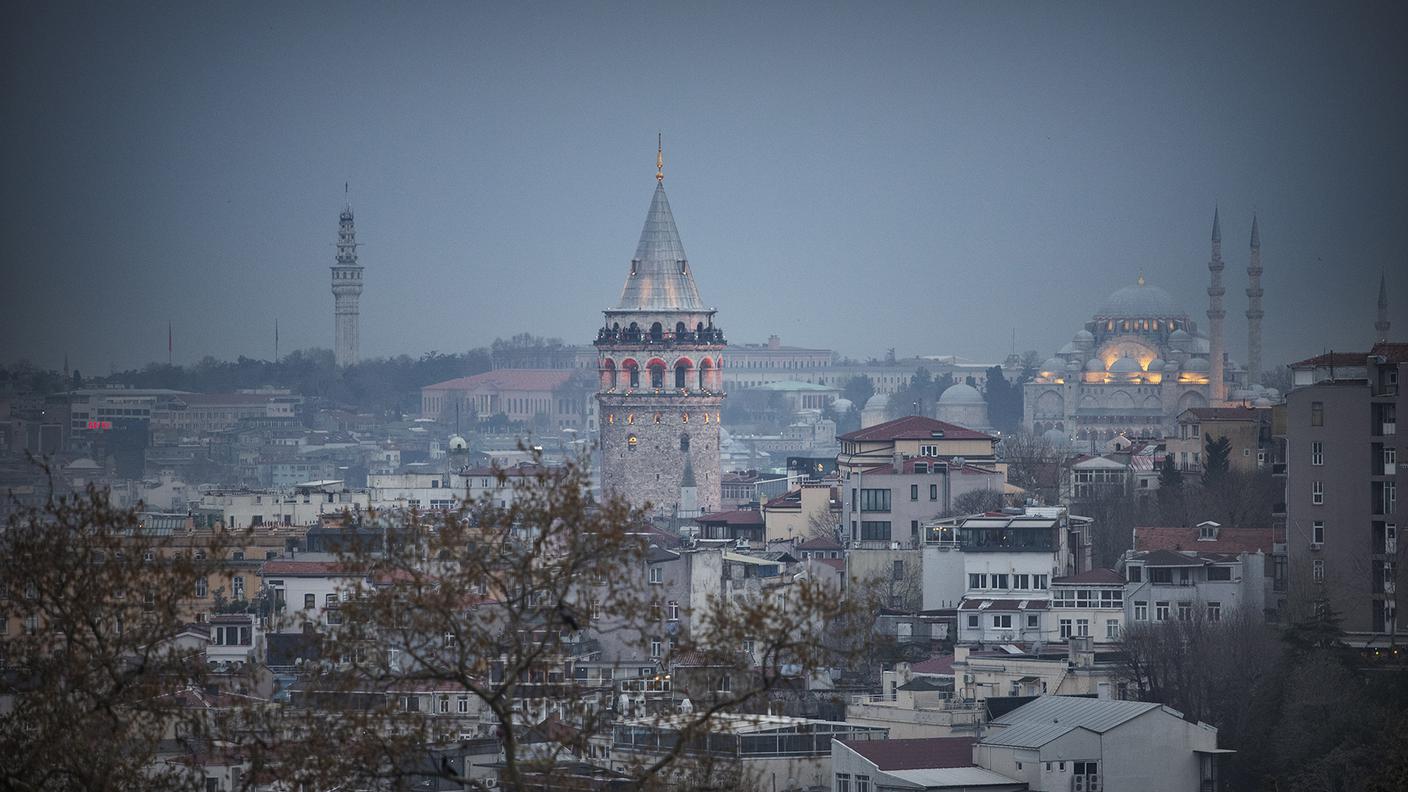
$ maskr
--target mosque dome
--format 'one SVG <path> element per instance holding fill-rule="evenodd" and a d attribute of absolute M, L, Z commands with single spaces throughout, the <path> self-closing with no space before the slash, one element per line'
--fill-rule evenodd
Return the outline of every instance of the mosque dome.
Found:
<path fill-rule="evenodd" d="M 1106 370 L 1103 362 L 1098 358 L 1093 358 L 1085 364 L 1085 370 L 1088 372 L 1103 372 Z"/>
<path fill-rule="evenodd" d="M 1085 329 L 1081 329 L 1074 335 L 1073 342 L 1076 346 L 1088 347 L 1094 344 L 1094 337 L 1092 333 Z"/>
<path fill-rule="evenodd" d="M 1182 328 L 1178 328 L 1169 335 L 1168 342 L 1170 346 L 1180 350 L 1186 350 L 1192 342 L 1192 336 Z"/>
<path fill-rule="evenodd" d="M 1133 358 L 1125 357 L 1118 359 L 1111 364 L 1108 371 L 1114 374 L 1127 374 L 1140 372 L 1142 369 L 1138 361 Z"/>
<path fill-rule="evenodd" d="M 1133 286 L 1124 287 L 1109 295 L 1096 313 L 1097 318 L 1141 318 L 1182 317 L 1187 315 L 1170 294 L 1159 287 L 1146 284 L 1141 276 L 1139 283 Z"/>
<path fill-rule="evenodd" d="M 1159 372 L 1163 371 L 1166 365 L 1164 360 L 1160 358 L 1156 358 L 1150 362 L 1147 368 L 1148 372 Z"/>
<path fill-rule="evenodd" d="M 865 410 L 884 410 L 888 409 L 890 399 L 889 395 L 883 394 L 873 394 L 866 402 L 863 408 Z"/>
<path fill-rule="evenodd" d="M 1187 361 L 1183 368 L 1186 372 L 1206 373 L 1210 371 L 1210 365 L 1206 358 L 1196 357 Z"/>
<path fill-rule="evenodd" d="M 975 387 L 962 383 L 951 386 L 944 390 L 939 400 L 939 404 L 972 404 L 985 402 L 982 395 Z"/>
<path fill-rule="evenodd" d="M 1053 357 L 1046 360 L 1041 366 L 1040 371 L 1051 373 L 1055 373 L 1063 371 L 1066 367 L 1065 363 L 1058 358 Z"/>

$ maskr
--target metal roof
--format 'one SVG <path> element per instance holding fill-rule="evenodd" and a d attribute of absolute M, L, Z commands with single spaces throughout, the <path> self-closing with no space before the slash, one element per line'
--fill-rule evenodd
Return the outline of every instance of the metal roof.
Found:
<path fill-rule="evenodd" d="M 938 768 L 889 771 L 883 771 L 887 775 L 905 782 L 915 784 L 922 788 L 970 788 L 988 786 L 1010 786 L 1020 783 L 1013 779 L 980 767 L 960 767 L 958 768 Z"/>
<path fill-rule="evenodd" d="M 705 311 L 689 267 L 667 197 L 662 183 L 657 185 L 621 297 L 615 310 L 662 311 L 666 310 Z"/>
<path fill-rule="evenodd" d="M 995 731 L 981 741 L 986 744 L 1026 748 L 1037 748 L 1080 727 L 1097 733 L 1103 733 L 1144 713 L 1163 706 L 1157 703 L 1060 696 L 1042 696 L 1034 701 L 993 720 L 992 725 L 1006 727 Z"/>

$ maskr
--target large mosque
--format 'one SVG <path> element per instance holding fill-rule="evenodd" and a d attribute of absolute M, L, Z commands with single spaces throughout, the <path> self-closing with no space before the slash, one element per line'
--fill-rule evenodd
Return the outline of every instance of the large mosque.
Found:
<path fill-rule="evenodd" d="M 1256 384 L 1259 374 L 1261 308 L 1259 229 L 1253 219 L 1247 310 L 1249 363 L 1245 368 L 1230 360 L 1225 352 L 1220 222 L 1214 213 L 1207 335 L 1201 332 L 1197 324 L 1169 293 L 1139 277 L 1137 283 L 1113 292 L 1071 340 L 1042 364 L 1036 378 L 1024 386 L 1024 425 L 1033 432 L 1077 440 L 1109 440 L 1120 434 L 1132 437 L 1162 437 L 1174 428 L 1177 416 L 1188 408 L 1227 404 L 1228 398 L 1240 401 L 1265 398 L 1269 393 Z"/>

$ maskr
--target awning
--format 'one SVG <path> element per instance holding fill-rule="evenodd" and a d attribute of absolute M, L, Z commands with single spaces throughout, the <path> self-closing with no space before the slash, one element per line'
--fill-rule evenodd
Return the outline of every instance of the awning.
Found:
<path fill-rule="evenodd" d="M 1016 684 L 1031 684 L 1040 681 L 1040 677 L 1032 676 L 1025 676 L 1016 680 Z"/>

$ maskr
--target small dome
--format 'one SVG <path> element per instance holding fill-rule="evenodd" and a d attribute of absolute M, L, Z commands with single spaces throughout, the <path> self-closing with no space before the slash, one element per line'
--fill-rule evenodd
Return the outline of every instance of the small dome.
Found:
<path fill-rule="evenodd" d="M 945 389 L 939 400 L 939 404 L 971 404 L 984 402 L 982 395 L 977 389 L 969 385 L 960 383 Z"/>
<path fill-rule="evenodd" d="M 1188 360 L 1184 366 L 1184 370 L 1188 372 L 1205 373 L 1210 372 L 1210 365 L 1206 358 L 1195 357 Z"/>
<path fill-rule="evenodd" d="M 1092 333 L 1085 329 L 1081 329 L 1073 336 L 1073 343 L 1080 345 L 1088 345 L 1094 343 L 1094 337 Z"/>
<path fill-rule="evenodd" d="M 1147 368 L 1148 372 L 1159 372 L 1163 371 L 1166 365 L 1165 361 L 1160 358 L 1156 358 L 1150 362 Z"/>
<path fill-rule="evenodd" d="M 467 441 L 461 436 L 457 435 L 452 435 L 449 439 L 448 444 L 450 451 L 462 451 L 467 449 L 468 447 Z"/>
<path fill-rule="evenodd" d="M 1192 342 L 1192 336 L 1183 329 L 1179 328 L 1169 334 L 1169 344 L 1178 347 L 1182 347 Z"/>
<path fill-rule="evenodd" d="M 890 399 L 889 395 L 883 394 L 873 394 L 867 401 L 863 409 L 868 410 L 883 410 L 888 408 Z"/>
<path fill-rule="evenodd" d="M 1064 362 L 1058 358 L 1053 357 L 1046 360 L 1041 366 L 1041 371 L 1053 373 L 1063 371 L 1066 367 Z"/>
<path fill-rule="evenodd" d="M 841 414 L 848 412 L 852 409 L 854 405 L 849 399 L 841 398 L 837 398 L 830 403 L 835 413 Z"/>
<path fill-rule="evenodd" d="M 1273 400 L 1278 400 L 1281 395 L 1279 390 L 1275 388 L 1266 388 L 1266 394 L 1267 398 Z"/>
<path fill-rule="evenodd" d="M 1125 357 L 1116 360 L 1110 366 L 1108 370 L 1110 373 L 1125 374 L 1135 373 L 1143 371 L 1138 361 L 1133 358 Z"/>
<path fill-rule="evenodd" d="M 1183 317 L 1185 313 L 1170 294 L 1159 287 L 1145 284 L 1141 275 L 1140 284 L 1119 289 L 1107 298 L 1095 316 L 1103 318 L 1135 318 L 1142 319 L 1158 317 Z"/>
<path fill-rule="evenodd" d="M 1263 408 L 1272 406 L 1272 402 L 1268 398 L 1262 397 L 1254 400 L 1253 405 L 1254 407 Z"/>
<path fill-rule="evenodd" d="M 1106 370 L 1103 361 L 1098 358 L 1091 358 L 1085 365 L 1085 370 L 1088 372 L 1103 372 Z"/>

